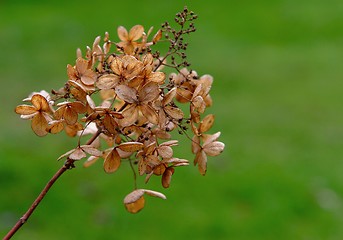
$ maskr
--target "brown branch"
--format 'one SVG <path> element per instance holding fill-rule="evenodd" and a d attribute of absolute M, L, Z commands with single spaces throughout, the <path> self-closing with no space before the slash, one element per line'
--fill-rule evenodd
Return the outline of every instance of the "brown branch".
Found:
<path fill-rule="evenodd" d="M 64 164 L 55 174 L 49 181 L 35 200 L 27 211 L 17 222 L 13 227 L 7 234 L 3 239 L 3 240 L 7 240 L 11 238 L 21 227 L 21 226 L 25 224 L 29 218 L 43 199 L 47 193 L 56 181 L 66 170 L 74 168 L 74 162 L 76 161 L 68 158 L 66 162 Z M 103 131 L 99 130 L 98 130 L 86 144 L 88 145 L 92 143 L 100 134 Z"/>

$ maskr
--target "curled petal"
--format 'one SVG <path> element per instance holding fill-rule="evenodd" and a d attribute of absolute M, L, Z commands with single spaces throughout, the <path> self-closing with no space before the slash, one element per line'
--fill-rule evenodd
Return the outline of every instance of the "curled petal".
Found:
<path fill-rule="evenodd" d="M 37 111 L 35 107 L 34 106 L 24 105 L 20 105 L 15 108 L 15 112 L 18 114 L 25 115 L 29 115 L 33 114 Z"/>
<path fill-rule="evenodd" d="M 143 148 L 144 146 L 144 144 L 139 142 L 127 142 L 120 144 L 120 145 L 116 147 L 122 150 L 122 151 L 129 152 L 134 152 L 139 150 Z"/>

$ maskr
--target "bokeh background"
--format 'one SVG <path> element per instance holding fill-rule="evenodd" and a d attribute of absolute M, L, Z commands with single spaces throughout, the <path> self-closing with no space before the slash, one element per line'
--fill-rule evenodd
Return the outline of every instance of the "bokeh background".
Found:
<path fill-rule="evenodd" d="M 217 116 L 213 132 L 222 131 L 221 140 L 228 146 L 221 156 L 209 160 L 207 175 L 203 178 L 193 166 L 177 169 L 169 189 L 162 189 L 159 179 L 153 177 L 146 187 L 141 181 L 139 186 L 163 192 L 169 198 L 165 201 L 149 197 L 144 210 L 136 215 L 128 214 L 122 205 L 122 198 L 133 189 L 132 174 L 128 166 L 123 165 L 117 173 L 110 175 L 104 173 L 100 162 L 90 168 L 84 169 L 81 163 L 60 178 L 26 224 L 20 229 L 13 239 L 257 239 L 343 239 L 343 112 L 342 108 L 343 76 L 343 6 L 342 0 L 256 0 L 171 1 L 86 1 L 51 1 L 1 0 L 0 5 L 0 76 L 1 88 L 0 127 L 0 235 L 4 236 L 31 203 L 50 178 L 63 163 L 56 161 L 57 157 L 75 146 L 76 142 L 62 134 L 40 138 L 35 136 L 29 126 L 29 122 L 20 120 L 13 110 L 31 91 L 58 89 L 67 79 L 65 68 L 68 63 L 74 64 L 76 48 L 91 45 L 95 37 L 109 31 L 114 40 L 119 24 L 130 28 L 136 24 L 158 28 L 162 22 L 173 20 L 175 14 L 186 5 L 200 16 L 196 24 L 198 31 L 190 37 L 188 55 L 193 67 L 200 75 L 208 73 L 214 76 L 212 95 L 215 105 L 209 110 Z M 184 142 L 177 149 L 177 156 L 191 159 L 189 142 Z"/>

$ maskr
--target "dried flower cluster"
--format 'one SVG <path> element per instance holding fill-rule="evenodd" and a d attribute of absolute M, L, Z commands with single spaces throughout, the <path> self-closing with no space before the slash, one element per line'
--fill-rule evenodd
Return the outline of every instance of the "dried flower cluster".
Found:
<path fill-rule="evenodd" d="M 149 41 L 152 27 L 146 34 L 142 25 L 136 25 L 128 31 L 121 25 L 117 30 L 120 42 L 111 41 L 106 31 L 101 47 L 101 37 L 96 37 L 92 47 L 88 47 L 84 57 L 78 48 L 76 64 L 67 66 L 68 80 L 60 90 L 53 90 L 51 94 L 44 91 L 32 93 L 25 101 L 32 105 L 18 105 L 14 111 L 23 118 L 31 120 L 32 129 L 37 136 L 44 136 L 50 133 L 54 134 L 65 131 L 68 136 L 78 136 L 78 142 L 76 147 L 58 158 L 67 158 L 68 167 L 74 167 L 74 162 L 86 158 L 83 166 L 88 167 L 99 159 L 103 159 L 103 167 L 106 173 L 114 173 L 124 161 L 129 162 L 133 171 L 145 176 L 146 183 L 152 175 L 161 176 L 163 188 L 168 188 L 176 167 L 188 165 L 190 161 L 173 156 L 173 147 L 178 145 L 178 141 L 172 139 L 171 132 L 175 131 L 189 138 L 192 151 L 195 155 L 194 164 L 198 166 L 199 172 L 205 176 L 208 156 L 217 156 L 224 150 L 225 144 L 217 140 L 221 133 L 207 134 L 214 122 L 214 115 L 210 114 L 203 116 L 207 107 L 213 105 L 209 92 L 214 79 L 209 75 L 198 76 L 195 71 L 186 69 L 190 66 L 185 53 L 188 44 L 184 42 L 184 36 L 196 30 L 193 23 L 197 16 L 186 8 L 177 14 L 175 20 L 177 28 L 173 28 L 166 22 Z M 124 204 L 129 212 L 136 213 L 144 207 L 144 194 L 165 198 L 162 193 L 137 188 L 125 197 Z M 159 51 L 153 51 L 152 46 L 160 42 L 169 43 L 169 48 L 163 56 Z M 164 69 L 174 70 L 168 76 Z M 81 139 L 88 138 L 87 143 L 81 144 Z M 194 136 L 190 138 L 189 127 Z M 181 103 L 189 107 L 180 108 Z M 188 113 L 181 109 L 190 109 Z"/>

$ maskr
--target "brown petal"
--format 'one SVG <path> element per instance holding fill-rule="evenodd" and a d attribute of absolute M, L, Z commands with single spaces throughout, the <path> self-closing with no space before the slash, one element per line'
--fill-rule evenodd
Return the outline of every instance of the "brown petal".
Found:
<path fill-rule="evenodd" d="M 118 85 L 115 89 L 115 93 L 117 94 L 120 99 L 126 102 L 131 103 L 137 102 L 137 94 L 136 90 L 125 85 Z"/>
<path fill-rule="evenodd" d="M 144 144 L 140 142 L 126 142 L 121 144 L 120 145 L 116 147 L 122 150 L 122 151 L 129 152 L 135 152 L 143 148 L 144 146 Z"/>
<path fill-rule="evenodd" d="M 201 151 L 197 153 L 196 157 L 195 162 L 197 162 L 198 166 L 198 171 L 199 169 L 200 174 L 204 175 L 206 174 L 207 166 L 207 157 L 204 151 Z"/>
<path fill-rule="evenodd" d="M 183 111 L 179 108 L 178 107 L 174 107 L 167 105 L 164 109 L 167 114 L 174 119 L 178 119 L 176 120 L 182 119 L 184 115 Z"/>
<path fill-rule="evenodd" d="M 138 93 L 139 95 L 139 101 L 142 103 L 147 103 L 152 101 L 156 99 L 159 95 L 159 88 L 157 84 L 153 82 L 149 82 L 143 86 L 144 87 L 140 89 Z"/>
<path fill-rule="evenodd" d="M 121 160 L 119 155 L 116 149 L 113 149 L 106 157 L 103 166 L 106 173 L 114 173 L 119 167 L 121 163 Z"/>
<path fill-rule="evenodd" d="M 144 190 L 140 189 L 136 190 L 135 190 L 129 194 L 124 198 L 124 203 L 127 210 L 131 213 L 136 213 L 143 209 L 145 204 L 144 194 Z"/>
<path fill-rule="evenodd" d="M 84 150 L 83 151 L 93 156 L 97 156 L 98 157 L 102 156 L 102 151 L 99 150 L 91 145 L 83 145 L 80 147 Z"/>
<path fill-rule="evenodd" d="M 88 61 L 82 58 L 77 58 L 76 63 L 76 69 L 79 74 L 80 75 L 84 74 L 88 68 L 88 63 L 89 65 Z"/>
<path fill-rule="evenodd" d="M 111 89 L 115 87 L 118 84 L 119 80 L 118 76 L 114 74 L 105 74 L 98 78 L 96 84 L 99 89 Z"/>
<path fill-rule="evenodd" d="M 159 155 L 163 158 L 172 158 L 173 154 L 173 149 L 169 146 L 159 146 L 158 151 Z"/>
<path fill-rule="evenodd" d="M 194 135 L 192 139 L 192 153 L 195 154 L 199 152 L 201 148 L 200 143 L 200 138 L 196 135 Z"/>
<path fill-rule="evenodd" d="M 57 120 L 59 121 L 55 121 L 49 122 L 49 125 L 47 129 L 48 132 L 54 134 L 61 132 L 64 128 L 63 120 Z"/>
<path fill-rule="evenodd" d="M 34 106 L 37 110 L 41 110 L 45 112 L 50 112 L 50 107 L 47 101 L 43 96 L 39 94 L 36 94 L 32 96 L 31 101 Z"/>
<path fill-rule="evenodd" d="M 159 84 L 163 84 L 165 79 L 165 73 L 161 72 L 152 72 L 149 76 L 148 80 L 154 82 L 158 83 Z"/>
<path fill-rule="evenodd" d="M 162 32 L 160 28 L 158 31 L 154 36 L 152 40 L 154 44 L 162 38 Z"/>
<path fill-rule="evenodd" d="M 205 153 L 209 156 L 216 156 L 220 154 L 224 149 L 225 148 L 225 144 L 221 142 L 217 141 L 215 141 L 203 146 Z"/>
<path fill-rule="evenodd" d="M 84 104 L 82 102 L 76 101 L 71 103 L 70 104 L 75 111 L 80 114 L 84 113 L 86 112 L 86 108 Z"/>
<path fill-rule="evenodd" d="M 140 105 L 140 110 L 144 117 L 145 116 L 148 120 L 149 122 L 154 124 L 158 124 L 158 115 L 154 109 L 149 105 L 145 104 L 147 105 Z"/>
<path fill-rule="evenodd" d="M 35 107 L 27 105 L 20 105 L 16 107 L 15 110 L 15 111 L 17 114 L 26 115 L 34 114 L 37 111 Z"/>
<path fill-rule="evenodd" d="M 48 123 L 46 119 L 42 113 L 39 113 L 34 116 L 32 120 L 31 127 L 35 134 L 39 136 L 45 136 L 48 132 L 47 133 Z"/>
<path fill-rule="evenodd" d="M 78 116 L 77 112 L 72 109 L 71 107 L 67 106 L 65 109 L 63 117 L 67 124 L 69 125 L 73 125 L 77 122 L 78 118 Z"/>
<path fill-rule="evenodd" d="M 212 114 L 207 115 L 203 120 L 202 120 L 200 124 L 199 129 L 201 133 L 207 132 L 212 126 L 214 122 L 214 115 Z"/>
<path fill-rule="evenodd" d="M 170 186 L 171 178 L 174 172 L 174 168 L 167 168 L 165 172 L 163 173 L 162 178 L 162 185 L 164 188 L 168 188 Z"/>
<path fill-rule="evenodd" d="M 77 79 L 77 75 L 75 74 L 77 74 L 74 67 L 72 65 L 68 64 L 67 67 L 67 74 L 69 79 L 71 80 L 75 80 Z"/>
<path fill-rule="evenodd" d="M 93 85 L 95 82 L 97 77 L 96 73 L 92 70 L 91 69 L 87 69 L 84 74 L 81 75 L 81 79 L 80 79 L 82 83 L 84 83 L 86 85 Z"/>
<path fill-rule="evenodd" d="M 106 114 L 103 120 L 104 127 L 105 127 L 107 131 L 108 131 L 112 134 L 116 134 L 117 132 L 118 124 L 115 120 L 115 119 L 110 116 L 111 115 Z"/>
<path fill-rule="evenodd" d="M 138 118 L 138 108 L 136 104 L 132 104 L 132 105 L 126 108 L 123 112 L 123 114 L 124 118 L 120 120 L 121 125 L 126 126 L 128 126 L 134 123 Z"/>
<path fill-rule="evenodd" d="M 176 92 L 177 88 L 175 87 L 173 88 L 164 96 L 163 101 L 163 105 L 167 105 L 169 103 L 175 98 L 176 94 Z"/>
<path fill-rule="evenodd" d="M 129 40 L 134 41 L 135 41 L 142 37 L 144 31 L 144 27 L 141 25 L 136 25 L 132 27 L 129 32 Z"/>
<path fill-rule="evenodd" d="M 202 134 L 203 140 L 203 145 L 206 145 L 217 140 L 220 137 L 221 133 L 222 132 L 218 132 L 214 134 Z"/>

